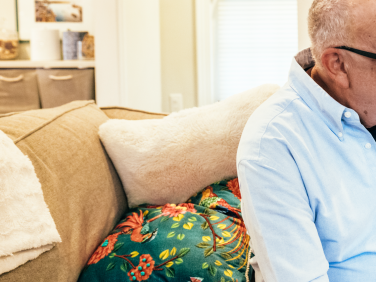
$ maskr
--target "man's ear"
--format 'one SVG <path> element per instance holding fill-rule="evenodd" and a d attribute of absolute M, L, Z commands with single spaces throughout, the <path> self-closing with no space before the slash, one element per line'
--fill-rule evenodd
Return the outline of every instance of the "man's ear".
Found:
<path fill-rule="evenodd" d="M 342 89 L 348 89 L 350 86 L 350 81 L 348 75 L 348 71 L 345 65 L 343 51 L 335 48 L 327 48 L 323 53 L 321 57 L 322 64 L 325 70 L 330 78 L 336 86 Z"/>

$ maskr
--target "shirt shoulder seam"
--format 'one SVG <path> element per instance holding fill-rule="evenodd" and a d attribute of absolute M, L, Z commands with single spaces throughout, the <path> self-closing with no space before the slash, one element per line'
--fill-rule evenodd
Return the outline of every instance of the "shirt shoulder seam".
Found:
<path fill-rule="evenodd" d="M 265 128 L 265 129 L 261 137 L 260 138 L 258 150 L 258 154 L 256 158 L 255 159 L 251 159 L 243 158 L 239 160 L 239 163 L 243 161 L 247 161 L 251 160 L 260 161 L 261 147 L 261 143 L 264 136 L 270 124 L 274 119 L 285 111 L 292 103 L 294 101 L 298 99 L 301 99 L 301 97 L 295 97 L 278 113 L 272 118 L 270 120 Z"/>

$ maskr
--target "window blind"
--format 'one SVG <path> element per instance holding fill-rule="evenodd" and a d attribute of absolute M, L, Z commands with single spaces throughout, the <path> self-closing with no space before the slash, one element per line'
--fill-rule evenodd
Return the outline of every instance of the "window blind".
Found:
<path fill-rule="evenodd" d="M 275 83 L 281 86 L 287 82 L 287 78 L 292 59 L 298 50 L 298 18 L 297 0 L 218 0 L 214 15 L 213 28 L 213 46 L 214 56 L 213 61 L 214 85 L 215 100 L 222 100 L 232 95 L 266 83 Z"/>

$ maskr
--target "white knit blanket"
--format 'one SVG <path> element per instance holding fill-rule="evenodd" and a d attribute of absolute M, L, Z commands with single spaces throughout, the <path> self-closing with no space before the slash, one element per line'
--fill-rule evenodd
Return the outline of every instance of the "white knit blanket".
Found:
<path fill-rule="evenodd" d="M 0 131 L 0 274 L 10 271 L 25 263 L 30 260 L 34 259 L 44 252 L 50 250 L 57 242 L 61 242 L 60 236 L 57 230 L 48 208 L 44 200 L 41 185 L 31 162 L 28 157 L 24 155 L 7 135 Z"/>

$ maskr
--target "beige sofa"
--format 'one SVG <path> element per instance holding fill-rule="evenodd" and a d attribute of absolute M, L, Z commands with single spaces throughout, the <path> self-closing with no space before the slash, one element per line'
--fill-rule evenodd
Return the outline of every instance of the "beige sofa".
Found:
<path fill-rule="evenodd" d="M 164 114 L 151 113 L 118 107 L 110 107 L 99 109 L 93 101 L 76 101 L 57 108 L 36 110 L 19 113 L 0 115 L 0 129 L 12 139 L 21 151 L 29 157 L 35 167 L 36 173 L 42 185 L 45 199 L 63 241 L 48 252 L 8 273 L 0 275 L 0 282 L 44 281 L 48 282 L 67 281 L 77 281 L 79 274 L 98 245 L 109 232 L 127 209 L 127 201 L 119 178 L 98 137 L 98 129 L 101 124 L 112 118 L 135 120 L 140 119 L 163 118 Z"/>

